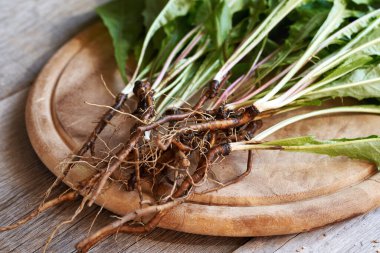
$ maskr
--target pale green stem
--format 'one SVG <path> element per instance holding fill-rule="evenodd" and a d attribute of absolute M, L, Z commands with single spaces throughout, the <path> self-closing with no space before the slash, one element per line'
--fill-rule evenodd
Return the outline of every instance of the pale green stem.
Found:
<path fill-rule="evenodd" d="M 210 40 L 206 40 L 205 44 L 192 56 L 187 59 L 184 59 L 172 67 L 174 68 L 170 70 L 168 74 L 156 89 L 156 90 L 160 90 L 171 80 L 176 76 L 179 74 L 191 64 L 195 62 L 197 60 L 203 55 L 204 55 L 206 51 L 209 44 Z"/>
<path fill-rule="evenodd" d="M 318 50 L 319 51 L 328 46 L 336 40 L 341 38 L 345 36 L 346 34 L 350 34 L 352 30 L 359 30 L 360 28 L 364 28 L 368 26 L 367 22 L 371 19 L 379 15 L 380 15 L 380 9 L 371 12 L 361 17 L 339 30 L 323 42 L 321 44 Z M 361 25 L 359 29 L 356 28 L 360 25 Z"/>
<path fill-rule="evenodd" d="M 190 99 L 189 98 L 197 93 L 202 88 L 203 88 L 209 79 L 210 75 L 211 74 L 216 70 L 219 65 L 219 61 L 215 61 L 212 65 L 202 72 L 201 72 L 193 78 L 194 82 L 187 87 L 186 90 L 180 98 L 180 99 L 171 105 L 171 107 L 176 108 L 178 108 L 183 105 L 185 100 L 186 101 Z"/>
<path fill-rule="evenodd" d="M 230 57 L 214 77 L 214 80 L 221 82 L 225 75 L 242 59 L 258 45 L 269 33 L 281 20 L 300 4 L 304 0 L 282 0 L 279 4 L 261 24 L 253 32 L 243 43 L 239 48 L 235 50 L 234 54 Z"/>
<path fill-rule="evenodd" d="M 160 73 L 154 82 L 152 86 L 153 89 L 155 89 L 160 83 L 164 77 L 165 74 L 174 58 L 177 54 L 185 45 L 190 38 L 197 32 L 198 28 L 194 28 L 181 39 L 174 48 L 166 60 L 164 64 Z"/>
<path fill-rule="evenodd" d="M 162 114 L 166 109 L 171 100 L 174 100 L 175 98 L 176 93 L 183 88 L 184 85 L 187 80 L 187 76 L 188 76 L 191 69 L 192 65 L 191 65 L 186 68 L 186 70 L 176 79 L 179 80 L 172 90 L 169 93 L 163 100 L 158 107 L 156 111 L 158 116 Z"/>
<path fill-rule="evenodd" d="M 313 111 L 305 114 L 299 115 L 293 117 L 280 122 L 273 126 L 265 130 L 250 140 L 240 143 L 252 143 L 256 142 L 261 141 L 266 138 L 270 135 L 279 130 L 289 125 L 302 120 L 313 117 L 320 116 L 328 114 L 341 113 L 367 113 L 380 114 L 380 108 L 367 106 L 348 106 L 344 107 L 338 107 L 321 110 Z"/>
<path fill-rule="evenodd" d="M 316 68 L 305 76 L 298 82 L 292 87 L 298 86 L 314 79 L 341 63 L 345 60 L 361 51 L 369 48 L 379 43 L 380 43 L 380 38 L 378 38 L 349 51 L 345 51 L 344 54 L 338 54 L 334 57 L 325 62 L 321 65 Z M 320 83 L 315 86 L 311 86 L 310 89 L 306 89 L 299 92 L 285 100 L 283 97 L 279 97 L 271 101 L 265 103 L 255 104 L 257 108 L 261 111 L 266 111 L 266 110 L 278 108 L 290 103 L 296 99 L 304 95 L 308 92 L 316 89 L 322 86 Z"/>
<path fill-rule="evenodd" d="M 270 100 L 275 95 L 284 87 L 286 83 L 290 81 L 294 76 L 309 60 L 317 51 L 320 45 L 328 36 L 342 21 L 344 17 L 345 9 L 345 5 L 343 1 L 339 0 L 335 0 L 334 5 L 327 18 L 322 26 L 314 37 L 306 51 L 293 67 L 281 80 L 274 88 L 261 99 L 256 102 L 256 106 L 259 108 L 264 103 Z"/>

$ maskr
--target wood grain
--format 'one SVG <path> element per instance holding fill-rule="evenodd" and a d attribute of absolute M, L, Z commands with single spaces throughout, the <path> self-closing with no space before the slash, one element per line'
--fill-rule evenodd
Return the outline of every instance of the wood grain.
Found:
<path fill-rule="evenodd" d="M 1 65 L 0 76 L 0 134 L 0 224 L 7 224 L 33 209 L 39 202 L 42 195 L 54 177 L 42 164 L 32 149 L 26 134 L 24 119 L 25 102 L 29 86 L 52 53 L 77 32 L 83 29 L 95 15 L 92 11 L 94 6 L 105 1 L 87 0 L 76 1 L 72 0 L 61 1 L 55 0 L 44 1 L 40 0 L 15 0 L 11 1 L 0 1 L 0 21 L 2 25 L 0 32 L 0 61 Z M 254 238 L 246 244 L 247 238 L 230 238 L 192 235 L 159 229 L 144 237 L 125 235 L 119 235 L 116 241 L 112 237 L 91 252 L 230 252 L 235 249 L 239 252 L 295 252 L 303 246 L 305 252 L 376 252 L 380 247 L 370 241 L 378 239 L 380 214 L 380 209 L 372 213 L 344 222 L 311 232 L 289 236 Z M 70 216 L 79 203 L 75 201 L 75 205 L 67 204 L 48 212 L 20 229 L 0 234 L 0 252 L 40 252 L 46 238 L 51 231 L 53 224 Z M 52 243 L 49 252 L 73 252 L 74 243 L 86 234 L 98 210 L 96 207 L 85 211 L 77 221 L 63 229 Z M 102 211 L 97 220 L 94 229 L 103 225 L 110 221 L 110 212 Z"/>

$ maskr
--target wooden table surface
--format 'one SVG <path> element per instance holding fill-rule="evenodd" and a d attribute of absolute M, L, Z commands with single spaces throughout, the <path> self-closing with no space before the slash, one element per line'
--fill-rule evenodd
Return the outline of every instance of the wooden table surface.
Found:
<path fill-rule="evenodd" d="M 54 0 L 16 0 L 8 1 L 2 0 L 0 6 L 0 147 L 0 224 L 6 225 L 32 210 L 38 203 L 54 177 L 40 161 L 33 150 L 26 132 L 24 118 L 25 101 L 30 87 L 40 70 L 52 54 L 71 37 L 95 20 L 94 7 L 107 0 L 68 0 L 64 1 Z M 306 233 L 282 236 L 255 238 L 236 238 L 203 236 L 158 229 L 144 236 L 140 236 L 121 234 L 116 237 L 111 237 L 91 251 L 94 252 L 295 252 L 380 252 L 380 208 L 371 213 Z M 46 239 L 56 224 L 72 215 L 79 202 L 65 204 L 43 214 L 28 224 L 16 230 L 0 233 L 0 252 L 41 252 Z M 99 211 L 98 207 L 87 208 L 73 223 L 62 228 L 51 243 L 48 252 L 73 252 L 75 243 L 86 235 Z M 111 214 L 103 209 L 98 216 L 92 230 L 99 228 L 112 220 Z M 63 185 L 60 190 L 65 189 Z"/>

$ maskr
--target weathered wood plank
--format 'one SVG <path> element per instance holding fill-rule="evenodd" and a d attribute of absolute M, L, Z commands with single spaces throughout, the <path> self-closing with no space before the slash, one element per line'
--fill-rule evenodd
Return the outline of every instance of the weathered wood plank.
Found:
<path fill-rule="evenodd" d="M 279 253 L 284 252 L 300 252 L 304 253 L 313 252 L 360 252 L 367 253 L 380 251 L 380 208 L 368 214 L 362 215 L 352 219 L 328 226 L 306 233 L 302 233 L 295 235 L 271 237 L 255 238 L 252 239 L 244 245 L 233 252 L 238 253 L 260 252 L 264 253 L 269 252 L 275 252 Z"/>
<path fill-rule="evenodd" d="M 59 1 L 56 0 L 50 1 L 37 0 L 33 1 L 14 0 L 12 1 L 0 1 L 0 21 L 1 25 L 0 36 L 0 51 L 1 55 L 0 60 L 1 69 L 0 78 L 0 99 L 21 89 L 32 83 L 36 75 L 52 54 L 57 49 L 72 36 L 84 28 L 95 16 L 94 7 L 108 0 L 85 0 L 77 1 L 73 0 Z"/>
<path fill-rule="evenodd" d="M 278 252 L 281 248 L 281 247 L 297 235 L 297 234 L 293 235 L 279 236 L 267 237 L 263 237 L 253 238 L 245 244 L 240 247 L 233 252 L 235 253 L 244 253 L 255 252 L 259 253 Z"/>

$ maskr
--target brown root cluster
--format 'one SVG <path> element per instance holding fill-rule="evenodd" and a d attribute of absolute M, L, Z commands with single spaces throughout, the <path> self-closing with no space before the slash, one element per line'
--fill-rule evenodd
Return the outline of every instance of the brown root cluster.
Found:
<path fill-rule="evenodd" d="M 252 106 L 236 111 L 228 111 L 222 106 L 215 110 L 204 109 L 218 94 L 221 86 L 219 82 L 213 80 L 203 93 L 193 107 L 168 110 L 162 117 L 156 118 L 155 109 L 154 93 L 149 82 L 143 82 L 137 81 L 133 90 L 137 103 L 133 116 L 136 120 L 126 141 L 116 149 L 115 154 L 109 156 L 96 165 L 97 169 L 95 174 L 78 184 L 76 190 L 49 201 L 42 205 L 27 217 L 12 225 L 0 229 L 2 231 L 15 228 L 29 220 L 48 208 L 65 201 L 74 200 L 79 194 L 83 196 L 82 204 L 92 205 L 107 187 L 110 181 L 121 181 L 126 191 L 136 191 L 140 199 L 140 208 L 124 216 L 89 236 L 77 244 L 77 252 L 86 252 L 97 243 L 109 236 L 116 233 L 145 233 L 155 228 L 163 217 L 171 208 L 184 202 L 191 196 L 195 188 L 205 182 L 211 166 L 218 158 L 230 155 L 230 143 L 251 138 L 262 125 L 261 121 L 256 119 L 259 112 Z M 83 159 L 88 152 L 90 157 L 95 156 L 95 145 L 100 134 L 127 100 L 127 95 L 119 94 L 116 98 L 113 106 L 102 117 L 92 133 L 64 171 L 61 181 L 73 167 L 75 163 Z M 252 152 L 248 152 L 247 171 L 222 186 L 236 183 L 251 172 L 253 161 Z M 214 188 L 206 192 L 214 191 L 220 188 Z M 143 199 L 145 195 L 149 195 L 149 199 Z"/>

